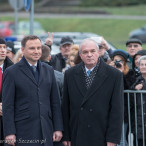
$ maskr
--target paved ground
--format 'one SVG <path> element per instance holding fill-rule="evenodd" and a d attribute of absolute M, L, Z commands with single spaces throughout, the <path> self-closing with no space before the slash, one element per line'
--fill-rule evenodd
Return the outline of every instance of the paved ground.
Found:
<path fill-rule="evenodd" d="M 74 14 L 76 15 L 72 14 L 55 14 L 39 13 L 40 14 L 35 13 L 34 16 L 36 18 L 87 18 L 102 19 L 120 19 L 135 20 L 146 20 L 146 16 L 136 16 L 120 15 L 107 15 L 103 14 L 105 15 L 97 14 Z M 29 12 L 19 12 L 18 15 L 19 19 L 20 17 L 23 18 L 28 18 L 29 16 Z M 14 16 L 14 13 L 0 13 L 0 17 L 5 16 Z"/>

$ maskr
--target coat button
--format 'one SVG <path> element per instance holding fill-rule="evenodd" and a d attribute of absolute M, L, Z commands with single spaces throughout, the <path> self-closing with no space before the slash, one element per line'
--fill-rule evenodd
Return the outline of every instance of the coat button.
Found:
<path fill-rule="evenodd" d="M 83 111 L 83 107 L 81 107 L 81 111 Z"/>
<path fill-rule="evenodd" d="M 86 126 L 89 128 L 92 126 L 90 125 Z"/>
<path fill-rule="evenodd" d="M 90 112 L 94 111 L 92 110 L 94 109 L 89 109 Z"/>

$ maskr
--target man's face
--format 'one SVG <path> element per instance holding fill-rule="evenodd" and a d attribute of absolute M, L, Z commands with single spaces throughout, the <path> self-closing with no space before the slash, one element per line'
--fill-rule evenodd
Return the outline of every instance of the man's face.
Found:
<path fill-rule="evenodd" d="M 0 44 L 0 61 L 4 61 L 6 57 L 6 51 L 7 53 L 6 46 L 5 44 L 4 44 Z"/>
<path fill-rule="evenodd" d="M 136 55 L 134 62 L 135 62 L 135 66 L 138 67 L 139 66 L 138 61 L 138 59 L 142 56 L 140 55 Z"/>
<path fill-rule="evenodd" d="M 37 62 L 40 58 L 42 54 L 41 43 L 39 39 L 34 39 L 36 40 L 28 40 L 26 43 L 25 47 L 22 47 L 22 52 L 27 61 L 33 65 L 37 63 Z"/>
<path fill-rule="evenodd" d="M 132 58 L 139 50 L 142 50 L 142 46 L 140 44 L 136 43 L 131 43 L 127 45 L 127 51 Z"/>
<path fill-rule="evenodd" d="M 7 55 L 5 56 L 9 57 L 9 59 L 13 60 L 14 56 L 14 55 L 11 51 L 7 50 Z"/>
<path fill-rule="evenodd" d="M 60 51 L 63 57 L 64 56 L 66 58 L 68 58 L 68 56 L 71 50 L 72 46 L 72 44 L 66 44 L 62 46 L 60 46 Z"/>
<path fill-rule="evenodd" d="M 96 65 L 98 61 L 99 55 L 99 50 L 97 48 L 96 44 L 92 41 L 88 41 L 88 44 L 86 41 L 85 43 L 81 45 L 80 56 L 82 60 L 88 69 L 90 69 Z"/>

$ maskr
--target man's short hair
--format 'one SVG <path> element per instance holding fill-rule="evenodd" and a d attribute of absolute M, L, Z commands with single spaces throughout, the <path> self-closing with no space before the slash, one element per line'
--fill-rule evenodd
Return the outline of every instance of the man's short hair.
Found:
<path fill-rule="evenodd" d="M 96 41 L 91 38 L 87 38 L 83 40 L 82 41 L 79 46 L 79 53 L 81 53 L 81 48 L 83 44 L 88 42 L 89 41 L 90 41 L 94 42 L 97 48 L 97 50 L 99 50 L 99 46 Z"/>
<path fill-rule="evenodd" d="M 25 46 L 28 40 L 34 40 L 39 39 L 41 43 L 41 41 L 40 38 L 38 36 L 34 35 L 28 35 L 24 37 L 21 42 L 22 47 L 26 47 Z"/>
<path fill-rule="evenodd" d="M 126 43 L 126 47 L 127 46 L 131 43 L 137 43 L 141 45 L 142 47 L 142 41 L 138 39 L 134 38 L 133 39 L 129 39 Z"/>
<path fill-rule="evenodd" d="M 45 45 L 42 45 L 42 55 L 40 59 L 42 61 L 47 61 L 47 57 L 48 58 L 50 54 L 50 50 L 49 46 Z"/>

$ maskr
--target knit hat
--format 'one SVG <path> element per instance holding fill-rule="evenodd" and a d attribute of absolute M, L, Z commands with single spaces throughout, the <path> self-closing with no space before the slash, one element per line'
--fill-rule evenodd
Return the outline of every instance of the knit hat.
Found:
<path fill-rule="evenodd" d="M 142 45 L 142 41 L 138 39 L 134 38 L 133 39 L 129 39 L 126 43 L 126 46 L 131 43 L 137 43 L 141 45 Z"/>
<path fill-rule="evenodd" d="M 0 44 L 6 44 L 5 40 L 1 38 L 0 39 Z"/>
<path fill-rule="evenodd" d="M 14 43 L 12 41 L 8 41 L 6 42 L 7 48 L 7 50 L 11 51 L 14 55 L 16 52 L 14 48 Z"/>
<path fill-rule="evenodd" d="M 116 51 L 115 49 L 111 55 L 111 58 L 114 58 L 114 56 L 118 55 L 123 57 L 125 60 L 126 62 L 128 60 L 129 56 L 129 54 L 125 51 L 121 49 L 117 49 Z"/>

